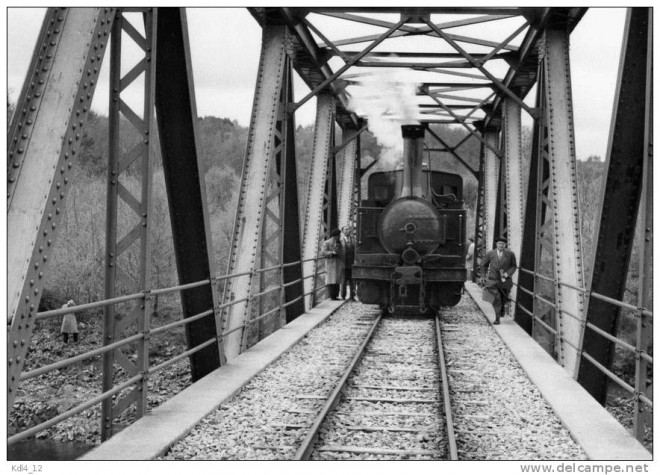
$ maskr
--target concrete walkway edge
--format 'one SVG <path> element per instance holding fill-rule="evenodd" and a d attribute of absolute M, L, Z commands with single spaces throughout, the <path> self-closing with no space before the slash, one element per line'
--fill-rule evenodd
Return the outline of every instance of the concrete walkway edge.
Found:
<path fill-rule="evenodd" d="M 169 448 L 188 434 L 202 419 L 231 398 L 252 378 L 303 338 L 310 331 L 324 321 L 345 302 L 327 300 L 259 342 L 226 365 L 219 368 L 187 388 L 99 446 L 82 456 L 78 460 L 151 460 L 165 453 Z"/>
<path fill-rule="evenodd" d="M 578 383 L 535 341 L 510 318 L 503 318 L 500 325 L 492 326 L 510 350 L 522 368 L 575 440 L 583 449 L 590 460 L 652 460 L 652 454 L 638 441 Z M 467 281 L 465 288 L 492 325 L 495 315 L 492 306 L 482 300 L 482 289 L 477 285 Z"/>

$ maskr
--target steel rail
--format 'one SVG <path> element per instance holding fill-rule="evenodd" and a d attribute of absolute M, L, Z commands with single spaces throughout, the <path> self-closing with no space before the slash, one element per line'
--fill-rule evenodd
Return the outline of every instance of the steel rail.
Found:
<path fill-rule="evenodd" d="M 341 395 L 350 375 L 361 359 L 367 346 L 380 322 L 382 317 L 382 312 L 375 320 L 363 341 L 332 392 L 311 427 L 307 435 L 298 449 L 293 460 L 307 460 L 311 454 L 314 444 L 318 438 L 318 432 L 323 422 L 332 409 L 334 409 L 338 403 Z"/>
<path fill-rule="evenodd" d="M 435 320 L 436 334 L 438 349 L 438 363 L 441 375 L 443 400 L 448 443 L 449 459 L 453 461 L 458 460 L 458 456 L 456 438 L 454 427 L 449 390 L 449 383 L 444 354 L 444 349 L 442 341 L 440 321 L 439 317 L 436 313 Z"/>

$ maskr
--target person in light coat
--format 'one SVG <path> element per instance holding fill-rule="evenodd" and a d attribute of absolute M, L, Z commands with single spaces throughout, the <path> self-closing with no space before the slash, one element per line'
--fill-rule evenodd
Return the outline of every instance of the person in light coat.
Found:
<path fill-rule="evenodd" d="M 506 248 L 506 239 L 502 237 L 496 238 L 496 248 L 487 253 L 481 265 L 481 269 L 487 271 L 483 293 L 483 299 L 492 304 L 495 311 L 496 318 L 493 324 L 500 324 L 500 318 L 504 316 L 505 305 L 509 298 L 509 293 L 513 285 L 511 277 L 516 271 L 517 267 L 516 257 L 514 253 Z"/>
<path fill-rule="evenodd" d="M 472 281 L 473 277 L 474 252 L 475 247 L 474 238 L 470 237 L 468 240 L 469 243 L 466 255 L 467 281 Z"/>
<path fill-rule="evenodd" d="M 349 224 L 342 228 L 342 234 L 341 238 L 342 246 L 342 258 L 344 266 L 343 278 L 340 284 L 341 299 L 347 299 L 347 289 L 350 289 L 350 300 L 355 300 L 356 288 L 355 282 L 352 277 L 352 269 L 355 256 L 355 244 L 352 235 L 352 228 Z"/>
<path fill-rule="evenodd" d="M 61 327 L 61 334 L 62 334 L 64 343 L 67 344 L 71 335 L 74 342 L 78 342 L 78 329 L 77 322 L 74 312 L 64 314 Z M 74 300 L 70 300 L 61 307 L 64 309 L 75 306 Z"/>
<path fill-rule="evenodd" d="M 326 285 L 329 297 L 333 300 L 337 300 L 339 293 L 339 285 L 343 278 L 344 265 L 342 256 L 343 256 L 341 237 L 341 233 L 339 229 L 333 229 L 328 240 L 324 241 L 321 248 L 321 256 L 325 259 L 326 281 Z"/>

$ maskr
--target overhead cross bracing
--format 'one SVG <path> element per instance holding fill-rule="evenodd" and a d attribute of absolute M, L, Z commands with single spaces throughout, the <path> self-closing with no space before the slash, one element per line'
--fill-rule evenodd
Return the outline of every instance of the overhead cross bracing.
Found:
<path fill-rule="evenodd" d="M 291 46 L 295 52 L 293 66 L 311 91 L 294 106 L 299 107 L 321 90 L 327 89 L 337 96 L 337 122 L 343 126 L 356 126 L 360 112 L 356 105 L 356 98 L 372 101 L 379 99 L 371 87 L 365 99 L 360 85 L 375 83 L 387 89 L 388 84 L 412 89 L 416 99 L 406 119 L 424 123 L 460 124 L 471 129 L 474 125 L 487 126 L 499 121 L 499 107 L 503 98 L 509 97 L 530 114 L 535 112 L 522 101 L 536 82 L 538 59 L 537 44 L 539 33 L 545 26 L 560 22 L 571 32 L 586 12 L 586 8 L 375 8 L 250 8 L 251 13 L 260 24 L 281 22 L 289 26 L 295 34 Z M 398 111 L 393 111 L 387 116 L 396 117 Z"/>

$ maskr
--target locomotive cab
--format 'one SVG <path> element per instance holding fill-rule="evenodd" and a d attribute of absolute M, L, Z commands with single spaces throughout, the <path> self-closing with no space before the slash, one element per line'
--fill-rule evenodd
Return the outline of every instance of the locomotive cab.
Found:
<path fill-rule="evenodd" d="M 368 195 L 358 210 L 358 239 L 352 277 L 357 281 L 359 299 L 364 303 L 377 304 L 384 308 L 401 313 L 423 314 L 431 310 L 436 311 L 442 306 L 457 305 L 466 275 L 464 259 L 464 245 L 466 213 L 463 203 L 463 183 L 461 175 L 422 168 L 421 154 L 424 129 L 420 126 L 403 126 L 404 138 L 404 170 L 376 172 L 369 177 L 367 188 Z"/>

